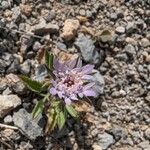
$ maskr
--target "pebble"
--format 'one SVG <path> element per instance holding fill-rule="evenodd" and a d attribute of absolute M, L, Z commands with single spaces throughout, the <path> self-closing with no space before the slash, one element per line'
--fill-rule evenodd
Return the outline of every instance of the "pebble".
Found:
<path fill-rule="evenodd" d="M 79 36 L 76 40 L 75 45 L 81 52 L 81 54 L 84 60 L 87 62 L 95 64 L 99 64 L 101 60 L 100 60 L 101 58 L 99 54 L 96 50 L 94 45 L 94 41 L 93 41 L 89 38 L 88 38 L 85 36 Z"/>
<path fill-rule="evenodd" d="M 4 10 L 10 8 L 10 3 L 7 1 L 2 1 L 1 4 L 2 9 Z"/>
<path fill-rule="evenodd" d="M 4 119 L 4 122 L 7 123 L 12 123 L 13 120 L 11 115 L 7 115 Z"/>
<path fill-rule="evenodd" d="M 150 140 L 150 128 L 148 128 L 147 130 L 146 128 L 145 135 L 146 139 L 149 140 Z"/>
<path fill-rule="evenodd" d="M 98 134 L 98 139 L 99 137 L 98 143 L 100 147 L 104 150 L 105 150 L 116 141 L 114 140 L 113 136 L 107 133 L 102 133 L 104 134 Z"/>
<path fill-rule="evenodd" d="M 115 29 L 116 33 L 122 34 L 125 33 L 125 28 L 121 26 L 120 26 Z"/>
<path fill-rule="evenodd" d="M 118 18 L 116 13 L 111 13 L 110 15 L 110 19 L 113 21 L 117 20 L 117 18 Z"/>
<path fill-rule="evenodd" d="M 143 38 L 141 41 L 141 46 L 143 46 L 145 48 L 150 46 L 150 40 L 146 39 L 148 38 Z"/>
<path fill-rule="evenodd" d="M 28 75 L 30 73 L 31 65 L 30 61 L 28 60 L 27 60 L 22 64 L 20 66 L 20 72 L 23 74 Z"/>
<path fill-rule="evenodd" d="M 39 118 L 33 119 L 32 114 L 28 113 L 25 109 L 20 109 L 19 111 L 15 112 L 14 112 L 13 116 L 13 120 L 14 124 L 23 130 L 28 136 L 31 140 L 35 140 L 38 136 L 42 136 L 43 130 L 44 124 L 45 126 L 45 121 L 42 117 L 42 116 L 37 117 Z"/>
<path fill-rule="evenodd" d="M 36 25 L 31 27 L 31 31 L 38 35 L 42 35 L 50 33 L 48 34 L 51 34 L 58 33 L 59 29 L 59 26 L 57 24 L 47 23 L 46 24 L 45 20 L 41 19 L 38 25 L 37 23 Z"/>
<path fill-rule="evenodd" d="M 63 30 L 63 34 L 62 32 L 61 36 L 64 40 L 69 41 L 75 38 L 75 37 L 77 33 L 77 31 L 80 25 L 79 21 L 74 19 L 67 19 L 64 24 Z"/>
<path fill-rule="evenodd" d="M 12 110 L 18 106 L 21 105 L 21 99 L 16 95 L 12 95 L 14 94 L 10 95 L 0 95 L 0 118 L 2 118 Z"/>

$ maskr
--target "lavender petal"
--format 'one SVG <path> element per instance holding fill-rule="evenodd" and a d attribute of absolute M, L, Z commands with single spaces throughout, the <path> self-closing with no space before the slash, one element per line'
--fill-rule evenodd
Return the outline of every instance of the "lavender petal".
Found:
<path fill-rule="evenodd" d="M 94 67 L 94 65 L 87 65 L 83 67 L 82 68 L 82 73 L 85 74 L 91 74 Z"/>
<path fill-rule="evenodd" d="M 69 105 L 71 104 L 71 100 L 69 98 L 65 98 L 65 102 L 68 106 Z"/>
<path fill-rule="evenodd" d="M 86 96 L 96 97 L 96 92 L 92 89 L 88 89 L 90 90 L 83 91 L 83 94 Z"/>
<path fill-rule="evenodd" d="M 57 94 L 57 90 L 53 87 L 51 89 L 50 87 L 50 92 L 52 95 L 56 95 Z"/>

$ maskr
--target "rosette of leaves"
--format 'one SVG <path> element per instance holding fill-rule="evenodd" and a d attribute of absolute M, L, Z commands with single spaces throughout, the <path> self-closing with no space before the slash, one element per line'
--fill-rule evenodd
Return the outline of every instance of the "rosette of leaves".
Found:
<path fill-rule="evenodd" d="M 82 100 L 84 96 L 85 97 L 90 96 L 96 97 L 96 93 L 93 88 L 94 83 L 90 81 L 93 78 L 92 73 L 92 71 L 94 67 L 93 65 L 88 65 L 82 66 L 82 62 L 80 59 L 64 63 L 61 63 L 56 57 L 55 59 L 53 55 L 46 51 L 45 54 L 45 64 L 48 70 L 49 74 L 49 80 L 45 80 L 44 82 L 40 82 L 33 80 L 26 76 L 22 76 L 20 77 L 21 79 L 28 88 L 34 92 L 35 92 L 40 95 L 42 99 L 36 104 L 32 112 L 33 118 L 36 118 L 39 114 L 43 112 L 45 113 L 47 117 L 47 121 L 46 132 L 49 132 L 53 130 L 56 126 L 60 129 L 62 129 L 65 124 L 67 118 L 70 116 L 76 119 L 80 116 L 79 115 L 75 108 L 75 104 L 78 100 Z"/>

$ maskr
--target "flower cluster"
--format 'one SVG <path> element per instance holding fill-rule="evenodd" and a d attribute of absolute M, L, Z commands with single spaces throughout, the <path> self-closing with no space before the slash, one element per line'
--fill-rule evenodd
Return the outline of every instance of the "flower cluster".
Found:
<path fill-rule="evenodd" d="M 58 59 L 54 59 L 53 66 L 54 68 L 53 73 L 55 76 L 55 77 L 52 81 L 52 85 L 50 89 L 50 94 L 57 96 L 61 99 L 63 99 L 68 106 L 72 101 L 77 100 L 80 98 L 82 98 L 85 96 L 90 96 L 94 97 L 96 96 L 96 92 L 94 91 L 93 87 L 95 83 L 90 81 L 93 78 L 92 73 L 94 66 L 92 65 L 86 65 L 82 67 L 82 62 L 80 59 L 71 61 L 65 63 L 61 63 Z"/>

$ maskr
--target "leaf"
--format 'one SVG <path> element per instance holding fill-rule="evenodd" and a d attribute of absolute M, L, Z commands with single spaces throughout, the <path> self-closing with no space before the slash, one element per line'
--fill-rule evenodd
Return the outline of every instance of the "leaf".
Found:
<path fill-rule="evenodd" d="M 47 115 L 48 119 L 45 131 L 47 133 L 52 131 L 52 129 L 53 131 L 55 127 L 57 122 L 57 114 L 53 108 L 52 107 L 50 111 L 49 109 L 49 113 Z"/>
<path fill-rule="evenodd" d="M 47 51 L 45 51 L 45 62 L 48 68 L 51 70 L 53 69 L 53 54 L 51 54 Z"/>
<path fill-rule="evenodd" d="M 107 42 L 111 41 L 112 37 L 112 33 L 108 30 L 104 30 L 104 32 L 103 30 L 100 36 L 101 41 L 103 42 Z"/>
<path fill-rule="evenodd" d="M 29 89 L 35 92 L 40 93 L 42 90 L 42 83 L 39 82 L 31 79 L 25 76 L 20 76 L 20 78 L 26 85 Z"/>
<path fill-rule="evenodd" d="M 77 118 L 78 118 L 78 114 L 76 110 L 70 105 L 66 105 L 65 107 L 68 112 L 72 117 Z"/>
<path fill-rule="evenodd" d="M 42 114 L 42 112 L 44 108 L 44 104 L 43 100 L 42 100 L 38 102 L 35 106 L 32 112 L 32 114 L 33 118 L 34 118 L 38 117 L 41 112 Z"/>
<path fill-rule="evenodd" d="M 65 124 L 66 120 L 66 117 L 64 112 L 62 111 L 60 111 L 58 115 L 57 122 L 59 129 L 62 129 Z"/>

